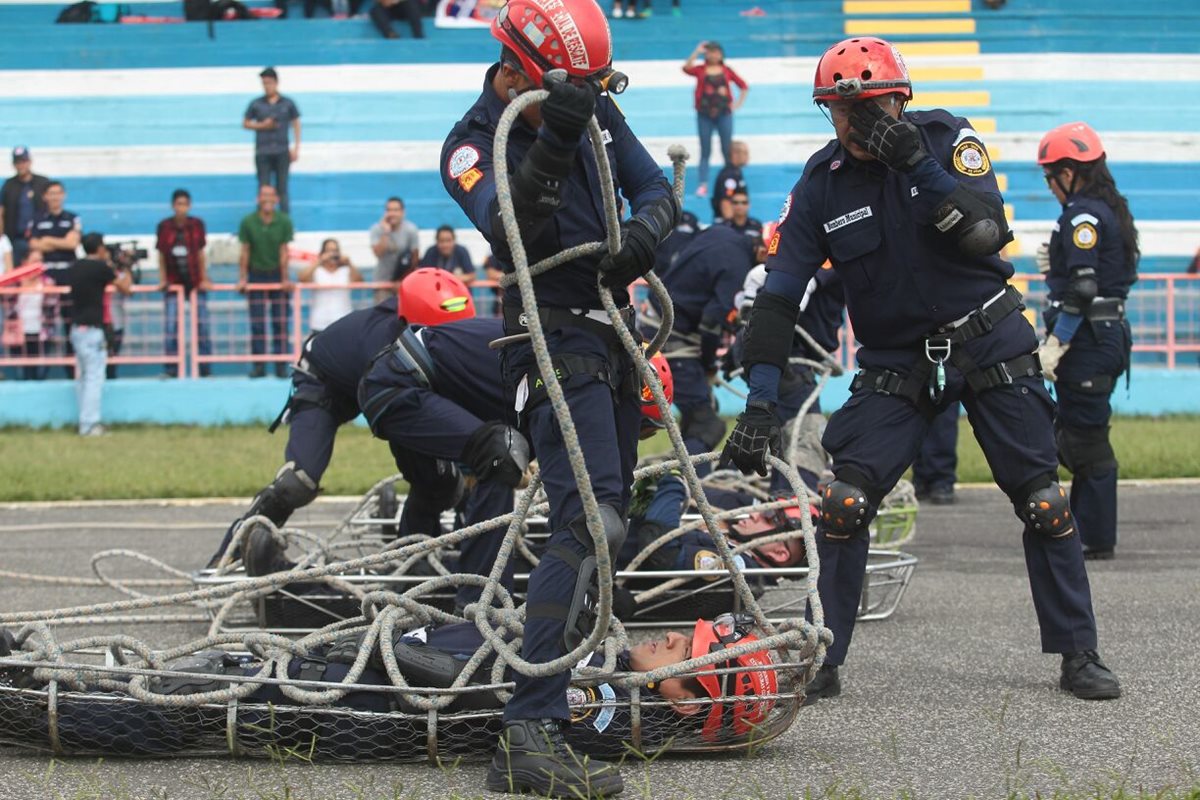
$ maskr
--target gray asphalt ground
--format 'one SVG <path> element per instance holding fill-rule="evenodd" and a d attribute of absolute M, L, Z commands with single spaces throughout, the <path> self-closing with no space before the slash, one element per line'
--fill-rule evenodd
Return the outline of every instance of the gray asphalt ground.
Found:
<path fill-rule="evenodd" d="M 917 538 L 907 549 L 922 558 L 908 595 L 892 620 L 860 625 L 843 674 L 844 695 L 803 710 L 790 732 L 754 756 L 665 757 L 653 764 L 626 766 L 627 798 L 661 798 L 914 797 L 1004 797 L 1065 792 L 1078 796 L 1109 796 L 1116 787 L 1148 790 L 1200 786 L 1200 693 L 1196 673 L 1200 655 L 1200 560 L 1195 521 L 1200 512 L 1197 484 L 1121 486 L 1121 547 L 1118 560 L 1089 565 L 1104 657 L 1124 682 L 1123 699 L 1100 703 L 1079 701 L 1057 690 L 1058 657 L 1042 654 L 1025 574 L 1018 525 L 1005 498 L 994 488 L 961 489 L 957 506 L 922 509 Z M 480 796 L 484 767 L 473 763 L 438 769 L 422 765 L 286 765 L 222 759 L 70 760 L 60 762 L 0 747 L 0 799 L 53 798 L 431 798 Z M 204 560 L 238 506 L 216 502 L 183 506 L 0 507 L 0 569 L 83 577 L 92 552 L 117 546 L 141 550 L 182 568 Z M 106 590 L 37 585 L 0 577 L 0 609 L 8 611 L 113 599 Z M 130 626 L 124 632 L 161 644 L 193 638 L 203 625 Z M 330 523 L 343 509 L 334 503 L 318 503 L 293 520 L 301 527 Z"/>

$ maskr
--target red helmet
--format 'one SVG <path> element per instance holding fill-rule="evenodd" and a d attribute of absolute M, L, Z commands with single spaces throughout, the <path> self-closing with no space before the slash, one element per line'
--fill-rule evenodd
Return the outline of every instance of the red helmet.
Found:
<path fill-rule="evenodd" d="M 1079 162 L 1097 161 L 1104 156 L 1104 149 L 1099 136 L 1090 126 L 1082 122 L 1075 122 L 1056 127 L 1043 136 L 1039 145 L 1037 161 L 1038 165 L 1048 165 L 1064 159 L 1069 159 Z"/>
<path fill-rule="evenodd" d="M 420 268 L 410 273 L 401 281 L 398 294 L 398 313 L 411 324 L 424 325 L 435 325 L 475 317 L 475 307 L 469 290 L 465 284 L 453 274 L 437 268 Z"/>
<path fill-rule="evenodd" d="M 898 92 L 911 100 L 912 90 L 908 70 L 898 50 L 886 40 L 872 37 L 858 37 L 840 42 L 827 50 L 819 61 L 814 80 L 813 99 L 818 102 L 863 99 Z"/>
<path fill-rule="evenodd" d="M 745 735 L 764 721 L 774 704 L 774 699 L 750 700 L 751 696 L 775 695 L 779 686 L 775 669 L 749 669 L 733 673 L 715 674 L 703 674 L 707 669 L 743 667 L 755 668 L 772 666 L 773 662 L 769 651 L 762 650 L 749 653 L 727 662 L 700 668 L 697 680 L 714 701 L 702 728 L 702 735 L 707 741 L 715 740 L 724 728 L 730 728 L 735 736 Z M 754 622 L 746 615 L 723 614 L 711 622 L 701 619 L 696 621 L 692 643 L 692 658 L 698 658 L 735 645 L 759 640 L 750 631 Z M 737 699 L 729 708 L 722 698 L 731 695 Z"/>
<path fill-rule="evenodd" d="M 673 379 L 671 369 L 663 352 L 657 352 L 649 361 L 650 365 L 657 371 L 658 377 L 662 385 L 665 398 L 669 406 L 673 401 Z M 662 427 L 662 416 L 648 384 L 642 384 L 642 413 L 644 420 L 648 420 L 656 424 L 656 427 Z"/>
<path fill-rule="evenodd" d="M 510 0 L 493 20 L 491 31 L 493 36 L 517 54 L 523 71 L 536 85 L 541 86 L 543 73 L 561 68 L 574 78 L 589 78 L 607 70 L 612 60 L 612 40 L 605 13 L 594 0 Z"/>

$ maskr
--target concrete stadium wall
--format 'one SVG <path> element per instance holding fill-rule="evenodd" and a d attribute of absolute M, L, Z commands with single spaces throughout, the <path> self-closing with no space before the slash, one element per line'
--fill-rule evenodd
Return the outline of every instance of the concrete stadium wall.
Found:
<path fill-rule="evenodd" d="M 266 423 L 273 420 L 287 398 L 289 381 L 271 378 L 213 377 L 205 380 L 170 380 L 131 378 L 107 381 L 104 391 L 104 423 L 109 424 L 152 424 L 211 426 Z M 1122 381 L 1112 399 L 1118 415 L 1158 415 L 1196 413 L 1195 398 L 1200 397 L 1200 369 L 1164 369 L 1135 368 L 1128 393 Z M 0 383 L 0 426 L 59 427 L 75 425 L 77 410 L 74 382 L 64 380 L 31 382 L 8 380 Z M 825 412 L 834 411 L 847 397 L 850 375 L 831 380 L 823 395 Z M 727 390 L 720 390 L 721 414 L 733 415 L 742 409 L 744 402 Z"/>

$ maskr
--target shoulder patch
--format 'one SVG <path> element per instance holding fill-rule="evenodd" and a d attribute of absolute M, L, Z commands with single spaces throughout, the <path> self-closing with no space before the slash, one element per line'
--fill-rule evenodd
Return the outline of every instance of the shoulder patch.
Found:
<path fill-rule="evenodd" d="M 462 145 L 453 151 L 448 160 L 447 171 L 450 178 L 457 179 L 461 177 L 480 160 L 480 153 L 473 145 Z"/>
<path fill-rule="evenodd" d="M 701 571 L 715 570 L 721 567 L 720 559 L 714 551 L 705 549 L 696 552 L 694 558 L 694 570 Z"/>
<path fill-rule="evenodd" d="M 464 192 L 470 192 L 478 181 L 483 177 L 483 173 L 478 168 L 472 167 L 459 177 L 458 181 Z"/>
<path fill-rule="evenodd" d="M 569 686 L 567 690 L 567 701 L 570 708 L 570 719 L 572 723 L 577 723 L 589 718 L 596 712 L 596 708 L 583 708 L 579 707 L 597 701 L 597 696 L 594 687 L 585 687 Z"/>
<path fill-rule="evenodd" d="M 778 253 L 780 242 L 780 234 L 777 229 L 773 234 L 770 240 L 767 252 L 768 256 L 773 256 Z"/>
<path fill-rule="evenodd" d="M 1083 250 L 1092 249 L 1096 245 L 1098 238 L 1095 227 L 1089 222 L 1082 222 L 1075 226 L 1072 235 L 1072 240 L 1076 247 Z"/>
<path fill-rule="evenodd" d="M 1089 223 L 1094 226 L 1099 224 L 1099 219 L 1090 213 L 1081 213 L 1072 218 L 1071 221 L 1072 226 L 1077 226 L 1084 222 Z"/>
<path fill-rule="evenodd" d="M 962 174 L 975 177 L 986 175 L 991 169 L 989 158 L 981 145 L 975 140 L 967 140 L 959 143 L 954 151 L 952 161 L 955 169 Z"/>
<path fill-rule="evenodd" d="M 616 698 L 616 692 L 609 683 L 599 684 L 597 688 L 605 704 L 600 710 L 593 724 L 593 726 L 597 732 L 604 732 L 611 723 L 615 716 L 616 710 L 614 702 Z"/>

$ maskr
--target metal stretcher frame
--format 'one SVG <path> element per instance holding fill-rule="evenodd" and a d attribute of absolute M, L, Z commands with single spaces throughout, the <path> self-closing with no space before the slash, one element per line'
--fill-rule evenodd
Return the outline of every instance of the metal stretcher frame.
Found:
<path fill-rule="evenodd" d="M 438 764 L 444 757 L 489 757 L 504 708 L 455 712 L 370 712 L 335 706 L 250 703 L 233 699 L 226 703 L 163 705 L 113 693 L 75 691 L 53 680 L 43 690 L 0 686 L 0 746 L 61 756 L 197 757 L 212 756 L 273 758 L 281 752 L 309 747 L 305 759 L 350 761 L 381 760 Z M 778 661 L 769 667 L 775 671 L 780 685 L 775 693 L 756 695 L 756 700 L 773 701 L 766 718 L 745 735 L 735 735 L 724 729 L 720 740 L 704 740 L 697 722 L 707 716 L 706 711 L 692 717 L 669 717 L 677 724 L 655 737 L 664 744 L 653 752 L 645 753 L 642 710 L 670 706 L 664 699 L 644 699 L 640 687 L 631 687 L 628 701 L 605 700 L 572 705 L 572 711 L 630 706 L 629 748 L 652 758 L 660 751 L 675 753 L 754 750 L 787 731 L 804 701 L 803 686 L 799 680 L 809 662 Z M 110 746 L 74 743 L 62 720 L 73 711 L 98 726 L 106 714 L 125 735 L 153 737 L 153 733 L 129 727 L 130 719 L 121 720 L 122 714 L 155 713 L 172 717 L 180 738 L 193 740 L 177 747 L 143 748 L 151 752 L 119 752 L 120 735 L 110 734 Z M 59 669 L 76 665 L 80 671 L 127 677 L 142 675 L 195 678 L 197 673 L 140 669 L 121 665 L 69 664 L 0 658 L 0 668 L 38 666 Z M 334 683 L 235 675 L 211 675 L 212 680 L 225 683 L 287 684 L 308 689 L 329 689 Z M 450 694 L 489 693 L 511 689 L 512 683 L 497 683 L 454 689 L 406 687 L 407 693 L 430 697 Z M 394 685 L 346 684 L 338 686 L 357 692 L 393 694 L 403 691 Z M 333 726 L 333 753 L 316 736 L 324 724 Z M 710 675 L 768 668 L 738 666 L 714 670 Z M 355 724 L 362 727 L 364 739 L 337 742 L 338 737 L 352 736 Z M 623 673 L 588 678 L 589 685 L 618 679 Z M 717 702 L 708 697 L 691 702 L 708 707 Z M 379 741 L 389 735 L 389 727 L 396 736 L 393 742 Z"/>

